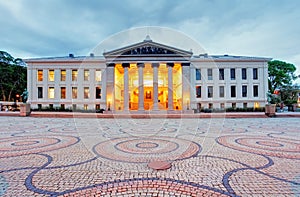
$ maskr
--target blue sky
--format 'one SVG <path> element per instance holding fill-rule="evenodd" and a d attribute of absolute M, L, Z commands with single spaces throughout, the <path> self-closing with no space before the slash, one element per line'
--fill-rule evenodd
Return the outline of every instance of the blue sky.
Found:
<path fill-rule="evenodd" d="M 187 36 L 197 42 L 208 54 L 225 54 L 269 57 L 289 62 L 297 66 L 297 74 L 300 74 L 300 14 L 299 10 L 300 1 L 294 0 L 191 0 L 184 1 L 180 0 L 146 0 L 112 0 L 108 1 L 94 0 L 87 1 L 83 0 L 53 0 L 49 1 L 41 0 L 0 0 L 0 22 L 1 26 L 0 37 L 0 50 L 4 50 L 16 57 L 26 58 L 30 57 L 63 56 L 72 53 L 76 55 L 87 55 L 97 46 L 108 38 L 121 32 L 147 26 L 163 27 Z M 137 36 L 137 40 L 131 39 L 132 42 L 143 41 Z M 169 40 L 164 44 L 177 45 Z M 182 49 L 189 50 L 188 46 Z"/>

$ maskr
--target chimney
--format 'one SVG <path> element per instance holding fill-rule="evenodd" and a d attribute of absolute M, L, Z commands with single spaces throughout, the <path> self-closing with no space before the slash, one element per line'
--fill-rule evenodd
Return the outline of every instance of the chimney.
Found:
<path fill-rule="evenodd" d="M 70 53 L 69 56 L 70 58 L 74 58 L 74 54 Z"/>
<path fill-rule="evenodd" d="M 94 57 L 94 53 L 90 53 L 90 57 Z"/>

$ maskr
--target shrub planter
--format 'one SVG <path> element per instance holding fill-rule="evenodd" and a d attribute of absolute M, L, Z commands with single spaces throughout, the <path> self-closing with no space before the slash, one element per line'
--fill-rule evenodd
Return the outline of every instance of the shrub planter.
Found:
<path fill-rule="evenodd" d="M 274 104 L 267 104 L 265 107 L 265 115 L 267 115 L 269 117 L 273 117 L 277 114 L 275 114 L 276 109 L 276 105 Z"/>
<path fill-rule="evenodd" d="M 31 104 L 27 104 L 23 103 L 24 104 L 20 104 L 20 116 L 26 117 L 24 116 L 29 116 L 31 112 L 30 105 Z"/>

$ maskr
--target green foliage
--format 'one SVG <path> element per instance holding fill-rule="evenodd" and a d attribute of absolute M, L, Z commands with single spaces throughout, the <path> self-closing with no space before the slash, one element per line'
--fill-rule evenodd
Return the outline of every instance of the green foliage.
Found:
<path fill-rule="evenodd" d="M 280 89 L 285 86 L 289 86 L 292 85 L 293 80 L 294 80 L 297 78 L 294 73 L 296 71 L 296 67 L 292 64 L 277 60 L 273 60 L 268 62 L 268 66 L 269 84 L 269 89 L 270 93 L 273 93 L 276 89 Z"/>
<path fill-rule="evenodd" d="M 280 93 L 279 95 L 281 99 L 284 103 L 285 105 L 289 105 L 297 103 L 298 97 L 298 95 L 300 91 L 300 87 L 296 85 L 291 85 L 293 86 L 286 86 L 282 88 L 281 87 Z"/>
<path fill-rule="evenodd" d="M 19 58 L 14 58 L 8 53 L 4 51 L 0 51 L 0 100 L 7 101 L 15 101 L 17 93 L 18 95 L 22 94 L 27 85 L 27 68 L 25 67 L 25 63 Z"/>

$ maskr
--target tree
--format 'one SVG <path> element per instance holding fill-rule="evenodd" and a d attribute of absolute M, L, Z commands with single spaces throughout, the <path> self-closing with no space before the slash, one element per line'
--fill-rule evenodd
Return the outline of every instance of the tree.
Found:
<path fill-rule="evenodd" d="M 272 95 L 276 89 L 281 89 L 288 86 L 291 86 L 293 81 L 294 80 L 298 77 L 293 73 L 296 71 L 296 67 L 292 64 L 277 60 L 273 60 L 268 62 L 268 69 L 269 81 L 268 79 L 269 85 L 269 91 Z"/>
<path fill-rule="evenodd" d="M 281 99 L 284 103 L 286 105 L 291 105 L 297 103 L 298 97 L 298 95 L 300 91 L 300 87 L 297 85 L 290 85 L 292 86 L 287 86 L 283 87 L 280 91 L 280 93 L 279 95 Z"/>
<path fill-rule="evenodd" d="M 14 99 L 17 94 L 21 95 L 25 88 L 26 88 L 27 72 L 26 64 L 19 58 L 15 58 L 13 57 L 8 53 L 4 51 L 0 51 L 0 75 L 1 73 L 0 80 L 0 99 L 4 101 L 13 101 Z"/>

